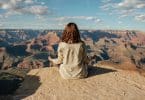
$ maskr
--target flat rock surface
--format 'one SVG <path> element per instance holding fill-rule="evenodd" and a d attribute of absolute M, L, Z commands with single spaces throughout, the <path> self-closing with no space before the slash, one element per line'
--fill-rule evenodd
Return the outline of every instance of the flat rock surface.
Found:
<path fill-rule="evenodd" d="M 63 80 L 59 74 L 58 69 L 57 67 L 53 67 L 36 69 L 31 70 L 26 77 L 20 88 L 18 89 L 13 97 L 16 100 L 22 99 L 25 100 L 144 100 L 145 96 L 145 77 L 141 76 L 138 72 L 132 71 L 121 70 L 106 66 L 101 66 L 103 67 L 95 67 L 89 68 L 89 74 L 88 78 L 75 80 Z"/>

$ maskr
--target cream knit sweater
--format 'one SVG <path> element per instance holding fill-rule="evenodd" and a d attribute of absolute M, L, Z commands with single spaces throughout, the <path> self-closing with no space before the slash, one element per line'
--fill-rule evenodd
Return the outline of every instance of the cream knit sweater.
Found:
<path fill-rule="evenodd" d="M 60 64 L 60 66 L 59 71 L 61 76 L 65 79 L 74 79 L 83 78 L 87 77 L 88 72 L 87 71 L 87 63 L 86 65 L 87 58 L 85 46 L 85 43 L 81 42 L 79 43 L 69 44 L 64 42 L 60 42 L 58 48 L 58 58 L 56 59 L 51 60 L 56 64 Z"/>

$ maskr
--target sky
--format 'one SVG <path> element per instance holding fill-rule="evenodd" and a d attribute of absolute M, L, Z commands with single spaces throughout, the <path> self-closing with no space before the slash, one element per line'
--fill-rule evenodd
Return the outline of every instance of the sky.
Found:
<path fill-rule="evenodd" d="M 145 0 L 0 0 L 0 29 L 4 29 L 8 28 L 11 29 L 63 29 L 67 23 L 71 22 L 75 22 L 78 25 L 79 29 L 107 29 L 128 30 L 138 30 L 145 31 Z"/>

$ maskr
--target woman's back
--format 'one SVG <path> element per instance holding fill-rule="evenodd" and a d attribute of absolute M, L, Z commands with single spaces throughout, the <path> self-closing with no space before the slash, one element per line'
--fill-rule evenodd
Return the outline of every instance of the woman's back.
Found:
<path fill-rule="evenodd" d="M 87 57 L 86 55 L 85 48 L 85 44 L 82 42 L 70 44 L 63 42 L 62 41 L 59 45 L 58 53 L 60 53 L 61 54 L 63 58 L 62 58 L 63 60 L 61 65 L 60 66 L 60 73 L 63 77 L 64 78 L 68 79 L 69 77 L 69 79 L 72 78 L 83 78 L 87 76 L 87 67 L 85 63 L 86 57 Z"/>
<path fill-rule="evenodd" d="M 68 64 L 77 65 L 82 62 L 79 61 L 82 61 L 82 56 L 83 50 L 82 43 L 78 43 L 72 44 L 62 43 L 62 44 L 64 47 L 63 46 L 64 50 L 63 48 L 64 56 L 63 64 Z"/>

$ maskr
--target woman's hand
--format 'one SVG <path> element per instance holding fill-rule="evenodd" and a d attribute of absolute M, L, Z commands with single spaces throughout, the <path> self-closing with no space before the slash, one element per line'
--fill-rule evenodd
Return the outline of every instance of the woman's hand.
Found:
<path fill-rule="evenodd" d="M 53 62 L 51 57 L 49 56 L 48 55 L 49 65 L 51 68 L 53 66 Z"/>
<path fill-rule="evenodd" d="M 49 55 L 48 60 L 52 62 L 53 59 L 52 59 Z"/>

